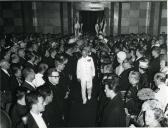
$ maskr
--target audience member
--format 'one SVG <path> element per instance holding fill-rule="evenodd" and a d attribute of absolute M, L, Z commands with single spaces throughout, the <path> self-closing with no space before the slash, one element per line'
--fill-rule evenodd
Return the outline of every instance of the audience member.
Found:
<path fill-rule="evenodd" d="M 45 105 L 44 98 L 38 93 L 40 92 L 34 91 L 31 92 L 26 95 L 26 103 L 27 105 L 30 109 L 29 113 L 27 115 L 27 123 L 26 121 L 27 128 L 46 128 L 48 127 L 46 122 L 45 121 L 45 120 L 42 115 L 42 112 L 46 111 L 45 110 Z"/>
<path fill-rule="evenodd" d="M 35 85 L 32 83 L 35 77 L 35 74 L 33 69 L 29 67 L 28 67 L 24 69 L 23 72 L 24 81 L 21 86 L 25 87 L 25 89 L 26 87 L 28 92 L 33 91 L 36 89 Z"/>
<path fill-rule="evenodd" d="M 124 60 L 126 59 L 126 53 L 122 51 L 121 51 L 117 53 L 117 60 L 119 64 L 120 65 L 116 67 L 115 72 L 118 76 L 124 71 L 123 65 L 122 65 Z"/>
<path fill-rule="evenodd" d="M 33 81 L 32 82 L 35 86 L 36 88 L 45 84 L 45 82 L 44 78 L 43 78 L 45 73 L 48 68 L 48 65 L 43 63 L 42 63 L 38 66 L 38 70 L 36 74 L 35 73 L 35 77 Z"/>
<path fill-rule="evenodd" d="M 47 71 L 47 81 L 44 86 L 49 86 L 51 89 L 53 93 L 53 99 L 51 103 L 46 106 L 46 111 L 44 112 L 44 116 L 47 117 L 46 119 L 50 126 L 52 128 L 59 126 L 63 126 L 63 102 L 64 96 L 63 98 L 62 91 L 63 93 L 62 87 L 59 86 L 59 72 L 55 70 L 57 69 L 51 68 Z"/>
<path fill-rule="evenodd" d="M 106 97 L 110 99 L 109 100 L 107 104 L 104 109 L 102 120 L 102 122 L 101 126 L 104 127 L 126 127 L 126 117 L 124 108 L 124 104 L 122 98 L 122 97 L 118 89 L 119 81 L 120 80 L 116 77 L 112 78 L 112 80 L 110 80 L 106 83 L 105 84 L 105 90 L 104 90 L 106 94 Z"/>
<path fill-rule="evenodd" d="M 19 87 L 16 92 L 16 96 L 17 100 L 15 104 L 11 107 L 10 114 L 12 122 L 12 124 L 13 128 L 23 128 L 25 127 L 24 120 L 25 117 L 28 112 L 28 107 L 26 105 L 25 99 L 27 92 L 27 90 L 23 87 Z"/>

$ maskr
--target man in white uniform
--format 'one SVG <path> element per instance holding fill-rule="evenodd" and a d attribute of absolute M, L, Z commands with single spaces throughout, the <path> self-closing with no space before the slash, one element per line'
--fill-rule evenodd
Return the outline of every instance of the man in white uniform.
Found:
<path fill-rule="evenodd" d="M 81 88 L 83 103 L 84 105 L 87 101 L 86 95 L 86 91 L 87 89 L 88 99 L 89 100 L 91 99 L 92 89 L 92 81 L 95 75 L 95 68 L 92 57 L 90 57 L 89 58 L 87 49 L 84 48 L 82 51 L 82 57 L 78 60 L 77 67 L 77 77 L 78 79 L 81 83 Z"/>

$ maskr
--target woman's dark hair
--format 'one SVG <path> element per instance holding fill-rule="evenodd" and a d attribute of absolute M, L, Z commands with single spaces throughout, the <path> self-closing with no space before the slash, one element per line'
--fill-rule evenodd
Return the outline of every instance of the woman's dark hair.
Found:
<path fill-rule="evenodd" d="M 53 76 L 52 75 L 53 72 L 57 72 L 55 68 L 51 68 L 47 70 L 47 77 Z"/>
<path fill-rule="evenodd" d="M 21 71 L 21 65 L 19 64 L 14 64 L 11 66 L 11 70 L 13 74 L 17 73 L 20 69 Z"/>
<path fill-rule="evenodd" d="M 62 59 L 60 58 L 56 60 L 55 61 L 55 67 L 57 68 L 59 65 L 64 64 L 65 60 L 66 59 Z"/>
<path fill-rule="evenodd" d="M 145 49 L 141 47 L 137 47 L 137 49 L 141 55 L 145 55 Z"/>
<path fill-rule="evenodd" d="M 25 57 L 27 61 L 28 61 L 35 57 L 36 56 L 32 53 L 34 52 L 29 52 L 31 51 L 27 52 Z"/>
<path fill-rule="evenodd" d="M 119 91 L 119 78 L 117 76 L 113 76 L 112 79 L 109 79 L 104 81 L 105 85 L 109 85 L 108 86 L 109 89 L 114 91 L 116 93 L 120 92 Z"/>
<path fill-rule="evenodd" d="M 133 63 L 131 59 L 126 58 L 123 62 L 124 63 L 129 63 L 132 67 L 133 65 Z"/>
<path fill-rule="evenodd" d="M 39 63 L 38 70 L 39 73 L 44 72 L 48 69 L 48 65 L 44 63 L 41 63 L 40 65 Z"/>
<path fill-rule="evenodd" d="M 16 95 L 17 99 L 18 100 L 22 99 L 26 94 L 27 92 L 26 88 L 22 87 L 18 87 L 16 91 Z"/>
<path fill-rule="evenodd" d="M 32 105 L 37 103 L 38 102 L 38 98 L 43 96 L 37 91 L 33 91 L 27 94 L 25 99 L 26 101 L 26 105 L 30 108 L 32 108 Z"/>
<path fill-rule="evenodd" d="M 152 51 L 154 51 L 158 54 L 160 54 L 160 47 L 156 46 L 155 45 L 152 49 Z"/>
<path fill-rule="evenodd" d="M 46 97 L 51 95 L 52 93 L 52 91 L 50 87 L 48 86 L 43 85 L 43 86 L 38 87 L 37 90 L 43 97 L 45 100 Z"/>
<path fill-rule="evenodd" d="M 23 69 L 22 73 L 24 78 L 25 78 L 31 73 L 35 71 L 31 68 L 27 67 L 24 69 Z"/>

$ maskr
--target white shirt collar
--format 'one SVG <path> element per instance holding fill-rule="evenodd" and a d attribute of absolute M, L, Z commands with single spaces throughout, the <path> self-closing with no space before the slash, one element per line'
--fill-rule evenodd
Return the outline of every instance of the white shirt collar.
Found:
<path fill-rule="evenodd" d="M 137 57 L 136 60 L 140 59 L 142 57 Z"/>
<path fill-rule="evenodd" d="M 30 112 L 34 119 L 39 128 L 47 128 L 46 124 L 43 119 L 42 116 L 42 114 L 41 113 L 37 114 L 32 112 L 31 110 Z"/>
<path fill-rule="evenodd" d="M 33 83 L 26 80 L 24 81 L 26 82 L 32 86 L 34 89 L 35 87 L 35 85 Z"/>
<path fill-rule="evenodd" d="M 33 65 L 35 64 L 30 61 L 26 61 L 29 63 Z"/>
<path fill-rule="evenodd" d="M 10 75 L 6 69 L 1 68 L 9 77 Z"/>
<path fill-rule="evenodd" d="M 34 116 L 42 116 L 42 113 L 37 114 L 32 111 L 29 112 Z"/>

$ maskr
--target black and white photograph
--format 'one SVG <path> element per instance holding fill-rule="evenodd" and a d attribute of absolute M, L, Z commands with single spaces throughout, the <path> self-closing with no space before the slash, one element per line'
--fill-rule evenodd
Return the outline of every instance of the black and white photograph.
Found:
<path fill-rule="evenodd" d="M 142 127 L 168 127 L 168 67 L 167 14 L 167 0 L 67 0 L 0 0 L 0 128 L 46 128 L 69 127 L 127 127 L 131 128 Z"/>

